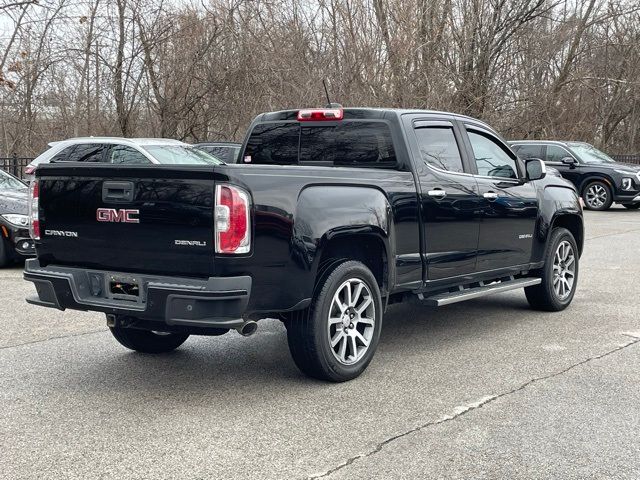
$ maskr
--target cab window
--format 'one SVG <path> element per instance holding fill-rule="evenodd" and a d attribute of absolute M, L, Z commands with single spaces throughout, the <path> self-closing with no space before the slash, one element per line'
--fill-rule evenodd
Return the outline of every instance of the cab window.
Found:
<path fill-rule="evenodd" d="M 468 135 L 472 148 L 477 169 L 478 175 L 489 177 L 507 178 L 514 179 L 518 179 L 518 172 L 516 160 L 502 146 L 487 135 L 473 130 L 468 130 Z"/>

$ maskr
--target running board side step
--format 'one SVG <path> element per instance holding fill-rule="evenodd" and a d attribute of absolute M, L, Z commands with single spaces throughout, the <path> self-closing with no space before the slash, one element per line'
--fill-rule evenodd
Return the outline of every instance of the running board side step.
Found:
<path fill-rule="evenodd" d="M 425 304 L 429 306 L 442 306 L 486 296 L 493 294 L 517 289 L 541 284 L 542 278 L 519 278 L 493 283 L 486 285 L 481 281 L 478 287 L 464 288 L 454 292 L 448 292 L 442 293 L 428 297 L 424 297 L 422 293 L 418 293 L 418 298 Z"/>

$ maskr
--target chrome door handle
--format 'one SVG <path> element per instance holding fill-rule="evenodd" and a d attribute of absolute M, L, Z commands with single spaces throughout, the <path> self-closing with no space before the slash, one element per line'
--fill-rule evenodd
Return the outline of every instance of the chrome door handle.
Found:
<path fill-rule="evenodd" d="M 428 195 L 431 197 L 440 198 L 444 198 L 446 195 L 446 191 L 442 189 L 438 188 L 436 188 L 436 189 L 428 191 Z"/>
<path fill-rule="evenodd" d="M 499 197 L 498 193 L 490 191 L 483 194 L 483 197 L 486 199 L 491 200 L 495 200 Z"/>

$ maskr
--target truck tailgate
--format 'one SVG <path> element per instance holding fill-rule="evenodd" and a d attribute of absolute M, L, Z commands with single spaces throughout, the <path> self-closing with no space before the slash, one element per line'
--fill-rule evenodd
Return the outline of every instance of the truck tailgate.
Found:
<path fill-rule="evenodd" d="M 190 277 L 207 277 L 213 275 L 214 249 L 213 240 L 214 166 L 123 166 L 76 164 L 48 164 L 37 170 L 40 194 L 40 225 L 41 239 L 36 246 L 41 264 L 67 265 L 120 272 L 158 273 Z"/>

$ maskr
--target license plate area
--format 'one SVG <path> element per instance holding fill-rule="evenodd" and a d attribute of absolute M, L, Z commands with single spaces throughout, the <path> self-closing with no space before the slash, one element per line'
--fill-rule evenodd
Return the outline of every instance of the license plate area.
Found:
<path fill-rule="evenodd" d="M 129 301 L 137 303 L 142 302 L 140 279 L 132 276 L 112 275 L 108 275 L 107 282 L 107 291 L 110 298 L 117 300 Z"/>

